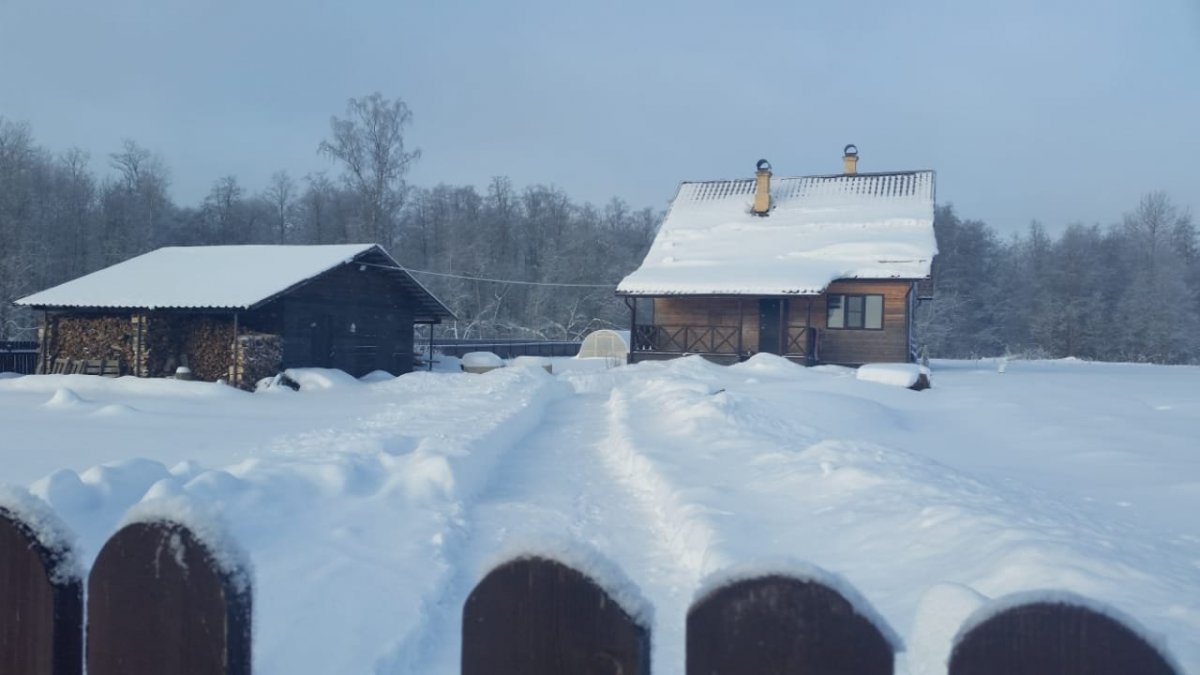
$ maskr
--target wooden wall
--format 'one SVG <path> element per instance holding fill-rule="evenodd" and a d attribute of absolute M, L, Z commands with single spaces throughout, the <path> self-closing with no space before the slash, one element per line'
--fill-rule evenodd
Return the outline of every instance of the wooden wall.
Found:
<path fill-rule="evenodd" d="M 821 362 L 855 365 L 866 363 L 895 362 L 908 362 L 910 358 L 908 351 L 909 330 L 908 295 L 913 283 L 906 281 L 841 281 L 830 284 L 827 293 L 866 294 L 883 294 L 883 330 L 827 329 L 824 296 L 819 300 L 820 312 L 814 307 L 814 324 L 820 328 L 820 358 Z"/>
<path fill-rule="evenodd" d="M 362 269 L 353 263 L 331 271 L 263 308 L 249 321 L 254 325 L 279 322 L 284 340 L 283 367 L 310 366 L 339 368 L 357 377 L 380 368 L 397 375 L 412 371 L 414 301 L 390 276 L 393 272 L 369 266 Z"/>
<path fill-rule="evenodd" d="M 826 299 L 824 295 L 783 298 L 784 314 L 788 326 L 793 330 L 810 325 L 820 332 L 820 358 L 821 362 L 854 365 L 871 362 L 905 362 L 909 360 L 909 327 L 908 296 L 913 284 L 908 281 L 839 281 L 829 286 L 828 293 L 865 294 L 879 294 L 884 296 L 883 330 L 831 329 L 826 328 Z M 722 297 L 672 296 L 654 298 L 654 317 L 638 316 L 639 323 L 667 326 L 678 325 L 703 326 L 737 326 L 741 315 L 743 353 L 752 354 L 758 352 L 760 335 L 759 296 Z"/>

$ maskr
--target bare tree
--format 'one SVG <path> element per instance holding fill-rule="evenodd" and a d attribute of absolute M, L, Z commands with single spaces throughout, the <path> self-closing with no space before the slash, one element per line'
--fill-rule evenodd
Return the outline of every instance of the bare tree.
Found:
<path fill-rule="evenodd" d="M 276 237 L 276 243 L 283 244 L 288 240 L 291 227 L 291 220 L 296 191 L 296 184 L 286 171 L 279 171 L 272 174 L 270 182 L 264 196 L 271 207 Z"/>
<path fill-rule="evenodd" d="M 362 98 L 352 98 L 348 101 L 345 119 L 331 118 L 331 138 L 320 143 L 318 151 L 340 162 L 345 170 L 343 177 L 347 186 L 358 196 L 362 236 L 381 244 L 391 245 L 395 232 L 395 218 L 404 201 L 406 187 L 404 178 L 411 164 L 420 157 L 420 150 L 406 151 L 402 129 L 412 120 L 411 111 L 401 99 L 389 100 L 377 92 Z"/>

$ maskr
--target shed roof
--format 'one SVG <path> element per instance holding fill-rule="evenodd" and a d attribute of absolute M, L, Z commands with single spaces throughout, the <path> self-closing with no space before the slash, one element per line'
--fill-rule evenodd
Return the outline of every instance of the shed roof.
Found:
<path fill-rule="evenodd" d="M 755 179 L 682 183 L 642 265 L 619 284 L 617 292 L 624 295 L 805 295 L 819 294 L 837 279 L 920 279 L 928 277 L 936 246 L 933 225 L 935 175 L 932 171 L 788 177 L 771 180 L 772 207 L 767 217 L 750 213 L 755 190 Z"/>
<path fill-rule="evenodd" d="M 445 306 L 379 246 L 374 244 L 350 244 L 346 245 L 254 245 L 167 247 L 158 249 L 18 300 L 17 305 L 44 309 L 65 308 L 142 309 L 253 309 L 341 265 L 357 261 L 379 261 L 383 266 L 396 271 L 399 282 L 416 297 L 419 310 L 417 321 L 437 320 L 454 316 Z"/>

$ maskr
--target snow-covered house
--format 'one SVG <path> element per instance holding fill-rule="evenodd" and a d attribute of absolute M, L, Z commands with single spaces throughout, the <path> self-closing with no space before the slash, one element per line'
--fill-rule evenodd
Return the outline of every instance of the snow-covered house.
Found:
<path fill-rule="evenodd" d="M 759 352 L 775 353 L 797 361 L 851 364 L 912 361 L 916 354 L 913 318 L 918 282 L 929 277 L 936 246 L 933 226 L 935 182 L 934 171 L 857 173 L 857 147 L 846 146 L 843 173 L 773 179 L 770 164 L 761 160 L 754 178 L 682 183 L 642 265 L 620 283 L 617 290 L 631 308 L 631 362 L 698 353 L 719 362 L 733 362 Z"/>
<path fill-rule="evenodd" d="M 226 379 L 243 386 L 288 367 L 335 367 L 359 376 L 378 368 L 400 374 L 413 369 L 414 323 L 436 324 L 453 314 L 377 244 L 310 246 L 210 246 L 161 248 L 19 300 L 15 304 L 44 311 L 40 339 L 39 372 L 62 372 L 66 364 L 98 361 L 119 364 L 118 372 L 146 377 L 168 375 L 185 366 L 200 380 Z"/>

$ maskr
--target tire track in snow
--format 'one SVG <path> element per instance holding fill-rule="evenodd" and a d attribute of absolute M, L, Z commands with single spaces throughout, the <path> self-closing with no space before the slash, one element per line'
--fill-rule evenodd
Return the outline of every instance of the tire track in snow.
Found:
<path fill-rule="evenodd" d="M 501 561 L 497 556 L 523 541 L 553 546 L 565 540 L 599 553 L 629 577 L 651 601 L 659 618 L 651 629 L 656 672 L 671 673 L 683 668 L 683 620 L 701 575 L 724 559 L 714 554 L 715 537 L 696 507 L 686 504 L 638 450 L 628 423 L 629 407 L 626 397 L 615 390 L 596 394 L 580 393 L 553 404 L 546 416 L 547 423 L 517 442 L 479 501 L 466 510 L 453 556 L 447 548 L 447 562 L 454 567 L 438 597 L 426 598 L 423 621 L 376 667 L 379 673 L 451 672 L 457 669 L 461 639 L 461 611 L 467 595 L 490 568 Z"/>

